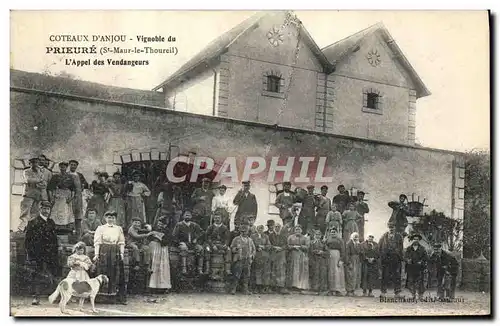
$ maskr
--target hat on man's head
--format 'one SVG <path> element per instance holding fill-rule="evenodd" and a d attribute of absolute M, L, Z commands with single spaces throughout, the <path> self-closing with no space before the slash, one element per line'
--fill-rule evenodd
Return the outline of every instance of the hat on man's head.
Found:
<path fill-rule="evenodd" d="M 337 190 L 340 190 L 340 188 L 345 188 L 345 186 L 341 184 L 342 185 L 338 185 Z"/>
<path fill-rule="evenodd" d="M 408 199 L 408 197 L 404 194 L 400 194 L 399 197 L 405 197 L 403 198 Z"/>
<path fill-rule="evenodd" d="M 360 194 L 365 195 L 365 192 L 361 191 L 359 191 L 358 190 L 357 195 L 362 195 Z"/>
<path fill-rule="evenodd" d="M 106 172 L 99 172 L 98 175 L 100 178 L 101 176 L 106 178 L 106 180 L 109 176 L 110 175 Z"/>
<path fill-rule="evenodd" d="M 320 189 L 322 190 L 324 189 L 328 190 L 328 186 L 324 185 L 323 186 L 322 185 Z"/>
<path fill-rule="evenodd" d="M 131 222 L 137 221 L 142 223 L 143 222 L 142 219 L 141 219 L 138 217 L 133 217 L 131 220 Z"/>
<path fill-rule="evenodd" d="M 267 220 L 267 221 L 266 225 L 269 226 L 274 226 L 275 225 L 275 221 L 273 220 Z"/>
<path fill-rule="evenodd" d="M 40 160 L 39 157 L 33 157 L 29 159 L 29 163 L 31 163 L 36 162 Z"/>
<path fill-rule="evenodd" d="M 202 182 L 211 182 L 211 179 L 210 179 L 206 177 L 205 176 L 202 180 Z"/>
<path fill-rule="evenodd" d="M 409 236 L 409 240 L 422 240 L 422 236 L 420 234 L 416 233 L 414 234 L 413 234 Z"/>
<path fill-rule="evenodd" d="M 224 185 L 220 185 L 219 184 L 218 189 L 222 189 L 226 190 L 227 188 L 228 187 Z"/>
<path fill-rule="evenodd" d="M 313 185 L 309 185 L 305 188 L 309 189 L 313 189 L 316 187 Z"/>
<path fill-rule="evenodd" d="M 39 207 L 50 207 L 51 209 L 52 205 L 49 201 L 41 201 L 39 205 L 41 206 Z"/>
<path fill-rule="evenodd" d="M 75 163 L 77 165 L 79 165 L 79 162 L 73 159 L 71 161 L 70 159 L 68 163 L 70 163 L 68 164 Z"/>
<path fill-rule="evenodd" d="M 287 181 L 285 181 L 284 183 L 283 181 L 283 186 L 288 185 L 292 186 L 291 185 L 291 182 Z"/>
<path fill-rule="evenodd" d="M 63 161 L 59 163 L 59 167 L 67 166 L 66 167 L 69 165 L 68 162 Z"/>
<path fill-rule="evenodd" d="M 250 185 L 250 181 L 243 181 L 242 184 L 245 185 Z"/>

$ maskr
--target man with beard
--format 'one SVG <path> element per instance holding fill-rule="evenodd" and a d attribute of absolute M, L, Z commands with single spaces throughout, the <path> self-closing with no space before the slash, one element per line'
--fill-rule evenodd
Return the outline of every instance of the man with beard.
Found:
<path fill-rule="evenodd" d="M 42 193 L 46 191 L 47 184 L 43 173 L 39 168 L 39 158 L 32 158 L 29 160 L 30 168 L 23 171 L 24 181 L 24 191 L 23 198 L 20 205 L 20 223 L 18 227 L 18 232 L 23 232 L 29 220 L 37 216 L 39 212 L 39 204 L 43 199 Z"/>
<path fill-rule="evenodd" d="M 199 274 L 203 274 L 203 247 L 197 242 L 203 235 L 203 231 L 197 223 L 191 221 L 192 217 L 191 211 L 187 210 L 183 214 L 183 220 L 176 225 L 173 232 L 173 239 L 175 244 L 179 246 L 181 261 L 182 271 L 183 275 L 187 273 L 187 260 L 188 250 L 194 250 L 195 256 L 196 256 L 197 270 Z"/>
<path fill-rule="evenodd" d="M 89 186 L 85 178 L 81 173 L 76 171 L 78 166 L 79 166 L 79 162 L 75 160 L 69 160 L 69 173 L 73 178 L 74 186 L 75 191 L 72 203 L 72 209 L 75 220 L 75 229 L 77 237 L 81 237 L 81 227 L 83 211 L 82 210 L 83 202 L 82 193 L 84 189 L 88 189 Z"/>
<path fill-rule="evenodd" d="M 424 285 L 424 275 L 427 268 L 427 259 L 428 261 L 427 253 L 424 247 L 418 242 L 423 238 L 418 234 L 414 234 L 408 239 L 413 241 L 411 246 L 408 247 L 405 252 L 405 257 L 408 287 L 412 295 L 412 299 L 416 299 L 416 292 L 418 291 L 419 299 L 422 299 L 425 290 Z"/>
<path fill-rule="evenodd" d="M 337 188 L 339 193 L 333 198 L 333 203 L 337 204 L 337 208 L 342 215 L 344 211 L 348 209 L 348 206 L 351 201 L 351 197 L 348 191 L 347 192 L 344 185 L 339 185 Z"/>
<path fill-rule="evenodd" d="M 321 188 L 321 194 L 316 197 L 316 214 L 314 222 L 314 228 L 320 230 L 323 235 L 326 229 L 326 217 L 329 211 L 331 211 L 331 203 L 330 199 L 326 196 L 328 192 L 328 188 L 325 184 Z"/>
<path fill-rule="evenodd" d="M 39 216 L 28 222 L 26 229 L 25 244 L 27 260 L 34 270 L 31 274 L 31 285 L 33 297 L 32 305 L 40 305 L 39 297 L 40 285 L 41 284 L 40 277 L 47 276 L 52 285 L 58 273 L 58 241 L 56 233 L 56 226 L 53 220 L 49 217 L 51 212 L 51 202 L 44 201 L 40 203 L 39 212 Z"/>
<path fill-rule="evenodd" d="M 363 296 L 373 297 L 372 291 L 376 285 L 376 281 L 378 280 L 378 272 L 379 266 L 378 262 L 379 254 L 379 248 L 378 244 L 374 240 L 374 235 L 368 235 L 368 239 L 361 243 L 361 259 L 362 263 L 361 278 L 361 286 L 363 290 Z"/>
<path fill-rule="evenodd" d="M 210 267 L 211 255 L 215 253 L 220 253 L 224 255 L 224 259 L 226 271 L 227 274 L 231 274 L 231 252 L 229 247 L 230 233 L 229 229 L 222 223 L 222 214 L 221 209 L 217 209 L 213 214 L 213 224 L 209 226 L 206 232 L 206 242 L 205 257 L 206 267 L 205 272 L 206 274 L 210 273 Z"/>
<path fill-rule="evenodd" d="M 231 244 L 231 248 L 233 260 L 232 273 L 234 277 L 231 287 L 230 293 L 234 295 L 236 291 L 239 281 L 242 285 L 242 293 L 248 295 L 252 293 L 248 290 L 252 263 L 256 253 L 256 249 L 252 239 L 249 236 L 249 226 L 243 223 L 240 227 L 240 235 L 233 239 Z"/>
<path fill-rule="evenodd" d="M 192 207 L 193 215 L 193 220 L 204 230 L 206 230 L 210 224 L 210 220 L 211 212 L 212 202 L 214 195 L 213 191 L 210 188 L 210 184 L 211 180 L 207 178 L 203 178 L 201 188 L 195 189 L 191 197 L 193 208 Z"/>
<path fill-rule="evenodd" d="M 382 237 L 379 242 L 380 253 L 382 269 L 381 297 L 386 297 L 387 289 L 391 282 L 394 287 L 395 298 L 399 298 L 401 290 L 401 263 L 403 259 L 403 238 L 401 234 L 397 233 L 394 225 L 390 224 L 389 227 L 389 232 L 386 232 Z"/>
<path fill-rule="evenodd" d="M 307 185 L 307 193 L 305 197 L 302 202 L 302 209 L 301 209 L 298 221 L 299 225 L 301 225 L 304 234 L 312 231 L 313 227 L 312 223 L 315 215 L 315 204 L 314 185 Z"/>
<path fill-rule="evenodd" d="M 247 181 L 242 182 L 243 188 L 239 190 L 233 201 L 233 204 L 238 206 L 235 216 L 234 221 L 234 225 L 241 225 L 244 216 L 257 216 L 258 208 L 256 199 L 255 195 L 250 192 L 250 183 L 251 182 Z"/>
<path fill-rule="evenodd" d="M 296 197 L 294 193 L 291 191 L 291 183 L 289 182 L 283 182 L 283 191 L 279 194 L 277 196 L 275 201 L 275 205 L 279 210 L 280 214 L 280 218 L 281 218 L 283 222 L 286 218 L 286 214 L 288 214 L 290 209 L 296 201 Z"/>

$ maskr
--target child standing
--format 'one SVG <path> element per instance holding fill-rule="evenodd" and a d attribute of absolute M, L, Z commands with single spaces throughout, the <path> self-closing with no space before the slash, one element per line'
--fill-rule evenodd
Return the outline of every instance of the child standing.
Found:
<path fill-rule="evenodd" d="M 69 256 L 67 261 L 68 265 L 71 269 L 67 276 L 67 278 L 75 279 L 81 282 L 84 281 L 88 281 L 90 278 L 87 271 L 92 267 L 92 263 L 89 257 L 85 254 L 86 244 L 83 242 L 78 242 L 73 249 L 73 255 Z"/>

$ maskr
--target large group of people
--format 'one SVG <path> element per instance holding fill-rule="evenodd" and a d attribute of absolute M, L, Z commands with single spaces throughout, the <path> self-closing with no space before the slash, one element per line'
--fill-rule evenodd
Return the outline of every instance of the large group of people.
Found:
<path fill-rule="evenodd" d="M 356 296 L 361 289 L 363 296 L 372 297 L 374 289 L 379 287 L 379 272 L 381 268 L 381 295 L 385 297 L 388 287 L 392 285 L 396 296 L 400 296 L 402 263 L 406 268 L 408 286 L 413 297 L 424 295 L 424 275 L 429 262 L 435 262 L 438 272 L 438 295 L 443 296 L 447 284 L 452 284 L 448 296 L 453 297 L 459 263 L 437 244 L 431 257 L 418 241 L 423 237 L 417 234 L 406 234 L 408 209 L 406 195 L 400 195 L 399 200 L 388 203 L 393 212 L 388 222 L 389 229 L 377 243 L 369 233 L 365 239 L 365 216 L 370 210 L 361 190 L 353 197 L 342 184 L 337 187 L 339 193 L 331 200 L 327 197 L 328 187 L 323 185 L 317 195 L 313 185 L 292 192 L 290 182 L 285 182 L 275 201 L 281 221 L 267 220 L 267 225 L 255 225 L 258 209 L 256 196 L 252 194 L 250 181 L 245 181 L 232 201 L 226 197 L 226 186 L 218 186 L 215 193 L 210 179 L 203 179 L 200 187 L 194 190 L 187 206 L 178 186 L 165 182 L 157 197 L 158 207 L 152 223 L 148 223 L 144 201 L 151 193 L 138 172 L 132 173 L 132 180 L 125 180 L 118 171 L 111 178 L 105 173 L 98 173 L 98 179 L 89 185 L 77 169 L 79 163 L 75 160 L 59 163 L 60 173 L 49 172 L 45 156 L 30 159 L 31 167 L 25 171 L 26 185 L 22 203 L 20 231 L 26 231 L 25 243 L 29 260 L 33 261 L 39 273 L 48 272 L 53 275 L 57 260 L 57 234 L 62 229 L 71 227 L 79 240 L 67 262 L 71 270 L 68 276 L 81 281 L 87 281 L 90 274 L 106 274 L 110 281 L 101 291 L 109 295 L 115 295 L 120 303 L 126 303 L 126 287 L 124 274 L 124 255 L 127 247 L 130 254 L 129 266 L 135 270 L 148 270 L 148 288 L 152 291 L 167 291 L 172 288 L 171 273 L 207 275 L 212 279 L 229 279 L 229 292 L 235 294 L 239 289 L 243 294 L 314 292 L 325 295 L 344 296 Z M 179 269 L 171 269 L 170 249 L 178 250 L 179 258 Z M 403 249 L 403 240 L 407 235 L 413 243 L 407 249 Z M 39 303 L 37 285 L 34 279 L 34 305 Z M 90 246 L 94 248 L 93 260 L 87 257 L 85 251 Z M 83 189 L 91 190 L 88 200 L 83 199 Z M 234 205 L 233 231 L 229 228 Z M 224 263 L 212 264 L 216 258 Z"/>

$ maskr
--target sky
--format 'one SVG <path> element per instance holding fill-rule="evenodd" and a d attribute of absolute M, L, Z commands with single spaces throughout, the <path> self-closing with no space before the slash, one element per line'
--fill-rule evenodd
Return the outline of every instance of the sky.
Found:
<path fill-rule="evenodd" d="M 77 12 L 51 11 L 11 11 L 11 21 L 10 68 L 33 72 L 47 72 L 51 74 L 68 73 L 79 79 L 115 86 L 144 89 L 151 89 L 159 84 L 216 37 L 233 27 L 254 13 L 247 11 L 210 11 L 198 12 L 176 11 L 83 11 Z M 490 148 L 489 37 L 487 11 L 294 11 L 318 45 L 321 48 L 379 22 L 384 24 L 432 94 L 417 101 L 417 118 L 416 139 L 422 146 L 461 151 Z M 176 37 L 175 45 L 178 49 L 178 55 L 167 54 L 131 55 L 126 58 L 149 60 L 149 65 L 137 67 L 90 66 L 78 67 L 65 64 L 66 59 L 76 56 L 46 54 L 46 47 L 56 45 L 49 40 L 50 35 L 86 35 L 124 35 L 135 40 L 129 44 L 137 44 L 136 35 L 152 36 L 159 35 Z M 59 46 L 79 46 L 82 44 L 58 42 Z"/>

